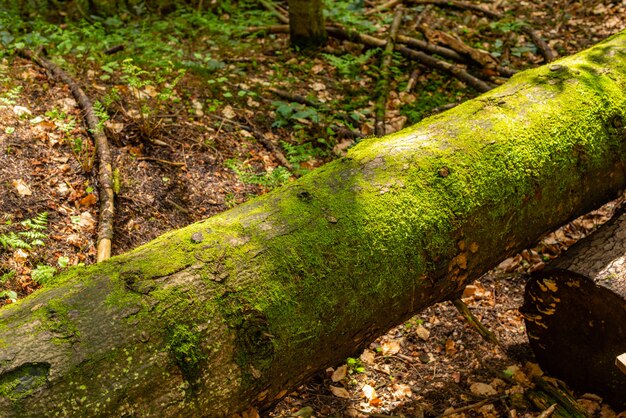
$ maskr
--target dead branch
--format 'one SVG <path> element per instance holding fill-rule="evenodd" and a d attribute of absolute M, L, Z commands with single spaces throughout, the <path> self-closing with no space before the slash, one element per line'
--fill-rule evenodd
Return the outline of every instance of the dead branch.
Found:
<path fill-rule="evenodd" d="M 92 104 L 88 97 L 73 79 L 58 66 L 40 55 L 27 50 L 19 50 L 18 54 L 25 58 L 30 60 L 49 71 L 55 78 L 59 79 L 68 85 L 73 95 L 84 113 L 84 119 L 90 135 L 94 141 L 99 167 L 98 173 L 100 206 L 98 233 L 97 261 L 98 263 L 111 257 L 111 243 L 113 236 L 113 225 L 115 212 L 114 201 L 113 178 L 111 158 L 107 137 L 104 133 Z"/>
<path fill-rule="evenodd" d="M 270 87 L 268 90 L 278 96 L 291 102 L 302 104 L 308 106 L 317 108 L 321 106 L 322 103 L 308 99 L 306 97 L 296 94 L 291 93 L 286 91 Z"/>
<path fill-rule="evenodd" d="M 262 4 L 265 8 L 267 10 L 277 17 L 282 23 L 289 24 L 289 18 L 276 9 L 276 7 L 268 0 L 260 0 L 261 6 Z"/>
<path fill-rule="evenodd" d="M 462 55 L 451 49 L 433 44 L 429 42 L 424 41 L 411 37 L 403 35 L 397 35 L 397 43 L 405 44 L 410 47 L 416 48 L 425 52 L 438 55 L 444 58 L 459 62 L 465 62 L 466 60 Z"/>
<path fill-rule="evenodd" d="M 400 3 L 402 3 L 402 0 L 391 0 L 370 10 L 363 13 L 365 17 L 366 16 L 369 16 L 375 14 L 384 10 L 389 9 L 395 6 Z"/>
<path fill-rule="evenodd" d="M 468 307 L 460 298 L 452 299 L 452 302 L 455 307 L 472 328 L 474 328 L 481 336 L 484 340 L 494 345 L 499 346 L 500 344 L 497 338 L 494 333 L 484 326 L 473 314 Z"/>
<path fill-rule="evenodd" d="M 253 127 L 232 120 L 213 113 L 208 113 L 209 116 L 220 120 L 224 122 L 238 127 L 253 134 L 254 138 L 260 142 L 266 149 L 274 155 L 277 160 L 293 174 L 294 173 L 292 164 L 288 161 L 280 149 L 270 140 L 266 138 L 264 134 Z"/>
<path fill-rule="evenodd" d="M 176 162 L 155 158 L 151 157 L 147 157 L 143 156 L 145 157 L 137 157 L 137 160 L 142 161 L 151 161 L 163 164 L 168 165 L 179 167 L 186 167 L 186 164 L 183 162 Z"/>
<path fill-rule="evenodd" d="M 483 67 L 494 68 L 498 66 L 497 60 L 487 52 L 476 49 L 469 46 L 458 37 L 448 33 L 428 27 L 427 25 L 420 25 L 418 29 L 423 33 L 430 43 L 442 43 L 459 54 L 464 55 Z"/>
<path fill-rule="evenodd" d="M 485 82 L 473 76 L 460 67 L 435 58 L 423 52 L 414 50 L 401 45 L 396 45 L 394 48 L 408 58 L 416 60 L 422 64 L 449 74 L 466 83 L 482 93 L 491 90 L 491 86 Z M 335 27 L 327 27 L 328 34 L 337 38 L 360 42 L 368 46 L 377 47 L 385 47 L 386 41 L 372 36 Z"/>
<path fill-rule="evenodd" d="M 501 18 L 502 16 L 500 13 L 487 9 L 477 4 L 462 2 L 463 1 L 447 0 L 407 0 L 407 4 L 418 5 L 434 5 L 440 7 L 446 7 L 453 8 L 461 10 L 471 10 L 492 18 L 497 19 Z"/>
<path fill-rule="evenodd" d="M 413 70 L 408 80 L 405 90 L 406 93 L 410 93 L 415 85 L 419 76 L 421 72 L 419 69 L 414 69 L 416 70 Z"/>
<path fill-rule="evenodd" d="M 460 1 L 450 0 L 407 0 L 408 3 L 415 5 L 427 5 L 425 4 L 435 5 L 439 7 L 447 7 L 462 10 L 471 10 L 493 19 L 500 19 L 504 17 L 504 15 L 498 12 L 490 10 L 479 5 Z M 522 26 L 521 30 L 529 36 L 547 62 L 553 61 L 557 55 L 552 49 L 530 25 L 526 24 Z"/>
<path fill-rule="evenodd" d="M 125 49 L 125 45 L 123 44 L 120 44 L 113 46 L 104 50 L 103 53 L 106 55 L 111 55 L 124 50 Z"/>
<path fill-rule="evenodd" d="M 554 50 L 543 40 L 539 34 L 528 25 L 523 25 L 521 30 L 530 37 L 532 41 L 537 47 L 547 62 L 553 61 L 556 57 Z"/>
<path fill-rule="evenodd" d="M 376 136 L 382 136 L 386 134 L 385 129 L 385 125 L 386 107 L 388 95 L 390 71 L 389 68 L 392 60 L 397 34 L 401 23 L 403 12 L 402 6 L 397 6 L 394 14 L 394 18 L 392 23 L 390 29 L 383 54 L 380 72 L 380 78 L 378 84 L 378 98 L 375 107 L 375 132 Z"/>

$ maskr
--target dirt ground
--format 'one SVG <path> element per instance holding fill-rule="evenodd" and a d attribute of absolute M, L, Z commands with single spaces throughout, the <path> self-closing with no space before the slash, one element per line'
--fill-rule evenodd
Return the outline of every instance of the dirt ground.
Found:
<path fill-rule="evenodd" d="M 189 74 L 176 87 L 178 98 L 147 120 L 133 110 L 139 100 L 150 101 L 151 91 L 143 91 L 140 100 L 135 92 L 119 87 L 123 97 L 108 109 L 110 119 L 105 125 L 119 182 L 113 254 L 123 253 L 167 232 L 223 211 L 273 187 L 270 181 L 249 182 L 236 167 L 246 167 L 259 173 L 270 173 L 281 164 L 276 155 L 254 137 L 260 134 L 278 146 L 282 142 L 298 144 L 303 133 L 322 136 L 323 129 L 307 125 L 305 132 L 272 126 L 276 117 L 270 85 L 306 96 L 313 89 L 320 100 L 350 100 L 353 86 L 337 78 L 337 71 L 315 56 L 301 56 L 289 49 L 286 35 L 254 38 L 256 59 L 253 66 L 245 49 L 217 49 L 212 53 L 226 64 L 224 71 L 237 74 L 223 83 L 223 90 L 257 93 L 211 108 L 212 90 L 205 89 L 202 78 Z M 520 396 L 529 386 L 529 376 L 537 373 L 518 309 L 522 302 L 525 273 L 537 269 L 610 216 L 612 205 L 545 238 L 537 247 L 508 260 L 466 290 L 464 300 L 477 317 L 499 337 L 500 348 L 484 341 L 449 302 L 433 306 L 373 342 L 370 348 L 330 370 L 322 372 L 297 389 L 266 415 L 274 417 L 300 416 L 405 417 L 438 416 L 464 417 L 537 416 L 542 412 Z M 37 266 L 53 266 L 57 271 L 79 263 L 94 264 L 98 209 L 98 181 L 95 175 L 92 142 L 82 122 L 82 115 L 67 86 L 50 78 L 40 67 L 22 58 L 6 57 L 0 63 L 0 234 L 20 238 L 29 247 L 0 250 L 0 278 L 6 304 L 11 302 L 10 290 L 21 299 L 46 282 L 45 270 Z M 497 1 L 486 5 L 493 10 L 506 10 L 532 24 L 561 56 L 574 53 L 626 27 L 626 1 L 554 1 Z M 429 6 L 420 11 L 420 22 L 474 41 L 481 34 L 473 32 L 483 17 L 466 10 L 442 10 Z M 103 81 L 102 71 L 68 57 L 75 77 L 91 98 L 102 98 L 118 80 Z M 411 120 L 399 110 L 402 101 L 419 100 L 433 74 L 428 68 L 416 67 L 420 72 L 414 92 L 391 94 L 389 114 L 391 128 L 398 128 Z M 333 138 L 332 151 L 309 155 L 298 166 L 310 170 L 341 154 L 354 138 L 340 133 Z M 523 51 L 506 57 L 514 68 L 520 69 L 543 64 L 539 52 Z M 593 416 L 616 416 L 593 395 L 578 394 Z M 37 245 L 32 226 L 24 220 L 40 218 L 46 212 L 43 245 Z M 331 40 L 325 52 L 359 50 L 351 43 Z M 309 74 L 298 74 L 294 68 L 308 60 L 313 60 Z M 371 134 L 371 120 L 353 127 L 365 136 Z M 277 82 L 276 72 L 286 71 L 285 82 Z M 370 81 L 365 77 L 360 88 L 367 90 Z"/>

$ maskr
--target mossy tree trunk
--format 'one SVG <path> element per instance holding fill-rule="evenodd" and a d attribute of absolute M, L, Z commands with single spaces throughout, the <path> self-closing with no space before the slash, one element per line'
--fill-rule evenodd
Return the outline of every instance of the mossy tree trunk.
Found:
<path fill-rule="evenodd" d="M 280 189 L 210 219 L 167 234 L 131 252 L 93 266 L 69 270 L 56 284 L 0 311 L 0 416 L 225 416 L 253 405 L 264 409 L 317 370 L 342 361 L 389 328 L 436 302 L 457 296 L 464 286 L 506 257 L 528 246 L 540 235 L 612 198 L 626 183 L 626 136 L 623 128 L 626 111 L 626 32 L 575 56 L 515 76 L 510 82 L 480 97 L 395 134 L 363 141 L 343 157 Z"/>
<path fill-rule="evenodd" d="M 326 43 L 327 37 L 324 21 L 322 0 L 288 0 L 289 12 L 290 40 L 292 45 L 303 48 L 322 46 Z"/>

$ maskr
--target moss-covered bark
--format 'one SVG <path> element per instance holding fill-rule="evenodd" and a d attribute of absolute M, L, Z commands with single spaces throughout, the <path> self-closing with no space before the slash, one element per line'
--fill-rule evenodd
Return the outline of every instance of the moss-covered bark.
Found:
<path fill-rule="evenodd" d="M 321 46 L 326 43 L 327 36 L 324 21 L 322 0 L 288 0 L 289 11 L 290 40 L 292 45 L 303 48 Z"/>
<path fill-rule="evenodd" d="M 624 118 L 626 114 L 626 32 L 580 54 L 515 76 L 510 82 L 478 98 L 393 135 L 363 141 L 344 157 L 278 190 L 215 217 L 165 235 L 129 253 L 94 266 L 71 270 L 54 285 L 0 311 L 0 416 L 224 416 L 252 405 L 268 406 L 316 370 L 340 361 L 392 326 L 433 303 L 455 296 L 467 283 L 507 256 L 527 246 L 543 233 L 604 202 L 626 185 Z"/>

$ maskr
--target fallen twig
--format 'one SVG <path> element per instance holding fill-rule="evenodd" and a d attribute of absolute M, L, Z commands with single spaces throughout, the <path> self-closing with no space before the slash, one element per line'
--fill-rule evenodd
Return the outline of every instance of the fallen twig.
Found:
<path fill-rule="evenodd" d="M 262 5 L 269 11 L 279 19 L 282 23 L 289 24 L 289 18 L 276 9 L 276 8 L 270 1 L 266 0 L 260 0 L 261 5 Z"/>
<path fill-rule="evenodd" d="M 405 90 L 406 93 L 410 93 L 413 89 L 421 72 L 419 69 L 414 69 L 411 74 L 407 82 L 407 84 Z"/>
<path fill-rule="evenodd" d="M 321 106 L 322 103 L 308 99 L 306 97 L 296 94 L 291 93 L 286 91 L 271 87 L 267 89 L 273 93 L 282 98 L 290 101 L 308 106 L 317 108 Z"/>
<path fill-rule="evenodd" d="M 498 12 L 492 11 L 481 6 L 477 4 L 462 2 L 463 1 L 447 0 L 406 0 L 407 4 L 418 5 L 433 5 L 441 7 L 447 7 L 454 8 L 462 10 L 472 10 L 480 13 L 484 15 L 489 17 L 498 19 L 503 16 Z"/>
<path fill-rule="evenodd" d="M 543 40 L 539 34 L 528 25 L 526 24 L 521 27 L 521 30 L 528 35 L 544 57 L 547 63 L 553 61 L 556 57 L 556 55 L 552 48 Z"/>
<path fill-rule="evenodd" d="M 389 82 L 390 72 L 389 67 L 392 61 L 396 38 L 401 23 L 403 12 L 402 6 L 397 6 L 394 14 L 394 18 L 389 31 L 389 35 L 387 39 L 380 69 L 380 76 L 377 88 L 378 92 L 378 98 L 375 107 L 375 132 L 376 136 L 382 136 L 386 134 L 385 126 L 386 106 L 388 95 Z"/>
<path fill-rule="evenodd" d="M 378 6 L 363 13 L 363 15 L 368 16 L 382 11 L 393 7 L 402 2 L 402 0 L 391 0 L 379 6 Z"/>
<path fill-rule="evenodd" d="M 465 303 L 459 298 L 451 300 L 453 304 L 459 312 L 466 320 L 469 324 L 473 328 L 483 337 L 483 339 L 492 344 L 499 346 L 500 344 L 495 334 L 485 327 L 473 314 L 469 309 Z"/>
<path fill-rule="evenodd" d="M 226 123 L 234 125 L 239 127 L 253 134 L 254 138 L 260 142 L 264 147 L 274 155 L 277 160 L 293 174 L 295 175 L 292 164 L 288 161 L 282 152 L 272 141 L 265 137 L 263 133 L 248 125 L 243 124 L 221 116 L 215 114 L 209 113 L 209 116 L 220 120 Z"/>
<path fill-rule="evenodd" d="M 500 19 L 504 17 L 504 15 L 498 12 L 490 10 L 479 5 L 460 1 L 450 0 L 406 0 L 411 4 L 417 5 L 422 4 L 426 4 L 435 5 L 439 7 L 448 7 L 463 10 L 471 10 L 482 14 L 485 16 L 495 19 Z M 521 27 L 522 31 L 528 35 L 544 57 L 547 62 L 553 61 L 556 57 L 556 53 L 552 49 L 530 25 L 526 24 Z"/>
<path fill-rule="evenodd" d="M 173 166 L 185 167 L 187 165 L 183 162 L 174 162 L 151 157 L 147 157 L 143 156 L 145 157 L 137 157 L 138 162 L 139 161 L 151 161 L 160 163 Z"/>
<path fill-rule="evenodd" d="M 557 404 L 553 404 L 537 416 L 537 418 L 547 418 L 551 416 L 554 412 L 556 408 Z"/>
<path fill-rule="evenodd" d="M 118 52 L 122 51 L 125 49 L 125 45 L 123 44 L 119 44 L 114 46 L 113 46 L 104 50 L 103 53 L 106 55 L 111 55 Z"/>
<path fill-rule="evenodd" d="M 58 66 L 45 58 L 28 50 L 18 50 L 19 55 L 34 62 L 47 70 L 55 77 L 67 84 L 83 112 L 88 131 L 94 142 L 98 159 L 98 180 L 100 184 L 99 196 L 100 200 L 100 207 L 98 231 L 97 263 L 110 258 L 111 254 L 111 243 L 113 236 L 113 226 L 115 210 L 114 201 L 113 179 L 111 157 L 107 138 L 96 115 L 91 102 L 83 91 L 73 79 Z"/>
<path fill-rule="evenodd" d="M 442 112 L 453 108 L 460 104 L 461 103 L 454 102 L 434 108 L 427 112 L 428 116 L 431 116 Z"/>
<path fill-rule="evenodd" d="M 444 47 L 436 45 L 435 44 L 404 35 L 397 35 L 397 42 L 429 53 L 438 55 L 444 58 L 459 62 L 465 62 L 465 58 L 454 50 Z"/>
<path fill-rule="evenodd" d="M 496 401 L 505 398 L 509 395 L 497 396 L 499 397 L 488 398 L 470 405 L 449 410 L 440 415 L 440 418 L 446 417 L 451 415 L 478 408 L 488 403 Z"/>
<path fill-rule="evenodd" d="M 491 90 L 491 86 L 485 82 L 473 76 L 460 67 L 438 59 L 431 56 L 423 52 L 414 50 L 402 45 L 396 45 L 394 49 L 401 53 L 406 57 L 416 60 L 425 65 L 444 72 L 450 74 L 481 92 L 485 92 Z M 385 47 L 386 41 L 372 36 L 335 27 L 327 27 L 327 33 L 332 36 L 353 41 L 357 41 L 369 46 L 378 47 Z"/>

